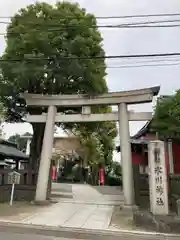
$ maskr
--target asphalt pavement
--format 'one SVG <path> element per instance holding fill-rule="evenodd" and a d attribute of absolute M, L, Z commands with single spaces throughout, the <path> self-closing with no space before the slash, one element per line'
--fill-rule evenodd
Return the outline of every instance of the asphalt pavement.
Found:
<path fill-rule="evenodd" d="M 20 233 L 2 232 L 0 232 L 0 239 L 11 240 L 45 240 L 77 240 L 77 238 L 66 238 L 51 236 L 47 236 L 34 234 Z M 159 239 L 158 237 L 154 237 L 142 236 L 140 238 L 132 236 L 121 236 L 117 239 L 122 240 L 155 240 Z M 163 238 L 163 240 L 167 240 L 172 239 L 177 240 L 180 238 L 170 238 L 166 236 L 166 237 Z M 93 238 L 89 238 L 91 239 L 93 240 Z M 81 240 L 83 240 L 82 238 Z"/>
<path fill-rule="evenodd" d="M 40 231 L 35 228 L 11 227 L 5 226 L 7 227 L 0 226 L 0 240 L 33 240 L 87 240 L 179 240 L 180 236 L 176 235 L 172 236 L 165 235 L 143 234 L 128 233 L 118 232 L 120 233 L 115 232 L 111 232 L 107 233 L 90 231 L 84 232 L 82 230 L 78 232 L 79 231 L 73 231 L 73 229 L 69 229 L 66 233 L 66 231 L 46 230 L 42 228 Z"/>
<path fill-rule="evenodd" d="M 0 232 L 0 239 L 9 240 L 33 240 L 31 239 L 36 240 L 76 240 L 74 239 L 68 239 L 56 237 L 51 236 L 47 236 L 32 234 L 21 233 L 23 234 L 16 233 L 2 232 Z"/>

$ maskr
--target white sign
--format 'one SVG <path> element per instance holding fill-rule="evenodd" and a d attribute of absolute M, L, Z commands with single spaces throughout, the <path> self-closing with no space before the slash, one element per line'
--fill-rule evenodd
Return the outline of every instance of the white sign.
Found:
<path fill-rule="evenodd" d="M 15 184 L 19 184 L 20 182 L 20 176 L 21 176 L 18 172 L 14 171 L 8 174 L 8 184 L 12 184 L 11 195 L 10 202 L 11 207 L 13 203 L 14 194 Z"/>
<path fill-rule="evenodd" d="M 20 174 L 18 172 L 14 171 L 8 174 L 8 184 L 19 184 L 20 182 Z"/>
<path fill-rule="evenodd" d="M 149 177 L 150 197 L 150 208 L 151 212 L 155 215 L 168 215 L 169 211 L 168 200 L 168 191 L 167 174 L 165 156 L 165 149 L 164 142 L 160 141 L 153 141 L 149 143 L 148 148 L 148 153 L 149 173 Z"/>

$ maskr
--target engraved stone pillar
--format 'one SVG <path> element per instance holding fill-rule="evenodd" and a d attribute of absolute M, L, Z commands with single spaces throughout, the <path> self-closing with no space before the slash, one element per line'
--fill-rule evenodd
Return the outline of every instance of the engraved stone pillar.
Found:
<path fill-rule="evenodd" d="M 149 172 L 149 177 L 150 197 L 150 208 L 151 212 L 155 215 L 168 215 L 169 211 L 168 200 L 168 190 L 167 175 L 165 157 L 165 149 L 164 142 L 160 141 L 156 140 L 158 141 L 153 141 L 149 143 L 148 148 L 148 152 Z"/>

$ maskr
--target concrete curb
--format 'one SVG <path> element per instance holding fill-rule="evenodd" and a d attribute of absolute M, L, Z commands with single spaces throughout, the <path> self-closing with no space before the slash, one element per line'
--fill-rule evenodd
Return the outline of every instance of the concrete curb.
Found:
<path fill-rule="evenodd" d="M 98 240 L 119 240 L 121 236 L 122 237 L 125 237 L 126 240 L 131 239 L 140 239 L 146 237 L 150 240 L 150 239 L 155 240 L 160 240 L 169 239 L 178 240 L 180 239 L 180 235 L 178 234 L 169 234 L 154 232 L 133 231 L 116 229 L 118 230 L 110 229 L 105 230 L 87 229 L 80 228 L 60 227 L 52 227 L 45 225 L 41 226 L 43 225 L 23 224 L 22 222 L 4 221 L 0 221 L 0 231 L 7 231 L 15 233 L 31 233 L 39 235 L 48 236 L 61 237 L 65 238 L 86 239 L 91 240 L 89 239 Z"/>
<path fill-rule="evenodd" d="M 113 206 L 120 206 L 118 205 L 123 204 L 123 202 L 118 200 L 116 201 L 106 201 L 108 202 L 102 201 L 97 202 L 93 201 L 89 201 L 77 200 L 61 199 L 58 199 L 58 203 L 65 203 L 80 204 L 94 205 L 98 205 Z"/>

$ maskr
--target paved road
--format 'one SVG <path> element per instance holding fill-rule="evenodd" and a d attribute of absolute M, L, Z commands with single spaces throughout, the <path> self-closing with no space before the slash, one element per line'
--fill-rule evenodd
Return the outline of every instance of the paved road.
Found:
<path fill-rule="evenodd" d="M 67 231 L 46 230 L 44 229 L 39 230 L 32 228 L 31 228 L 0 226 L 0 240 L 54 240 L 106 240 L 179 240 L 180 236 L 176 235 L 177 236 L 170 236 L 141 234 L 125 233 L 109 233 L 97 232 L 91 231 L 87 232 L 79 231 L 71 231 L 71 228 Z"/>
<path fill-rule="evenodd" d="M 50 236 L 46 236 L 33 234 L 21 233 L 16 233 L 0 232 L 0 239 L 7 240 L 42 240 L 78 240 L 78 237 L 77 239 L 73 238 L 65 238 Z M 120 236 L 118 239 L 120 240 L 156 240 L 160 239 L 165 240 L 178 240 L 179 238 L 172 238 L 166 237 L 168 236 L 162 238 L 154 237 L 142 236 L 138 237 L 130 236 Z M 89 240 L 93 239 L 95 238 L 89 238 Z M 110 239 L 114 239 L 114 238 L 111 237 Z M 117 240 L 117 239 L 116 237 L 115 240 Z M 79 239 L 82 240 L 84 239 Z"/>
<path fill-rule="evenodd" d="M 77 236 L 74 232 L 70 233 L 68 238 L 68 236 L 64 236 L 60 232 L 60 236 L 59 237 L 56 233 L 55 235 L 57 236 L 51 236 L 55 234 L 48 232 L 34 233 L 36 232 L 35 228 L 30 234 L 29 230 L 28 232 L 24 232 L 22 231 L 24 230 L 19 228 L 19 232 L 20 233 L 11 231 L 9 228 L 4 228 L 4 230 L 0 230 L 0 239 L 5 240 L 79 240 L 128 240 L 179 240 L 180 238 L 179 236 L 158 236 L 139 234 L 141 235 L 131 234 L 123 234 L 123 233 L 118 235 L 110 234 L 106 236 L 104 236 L 100 234 L 97 235 L 85 234 L 84 237 L 78 234 Z"/>
<path fill-rule="evenodd" d="M 5 240 L 5 239 L 8 240 L 33 240 L 31 239 L 36 240 L 76 240 L 74 239 L 68 239 L 56 237 L 50 236 L 44 236 L 40 235 L 28 234 L 24 233 L 26 234 L 10 233 L 4 232 L 0 232 L 0 239 Z"/>

